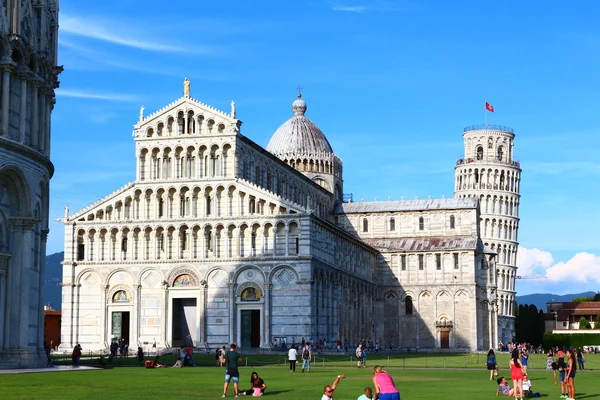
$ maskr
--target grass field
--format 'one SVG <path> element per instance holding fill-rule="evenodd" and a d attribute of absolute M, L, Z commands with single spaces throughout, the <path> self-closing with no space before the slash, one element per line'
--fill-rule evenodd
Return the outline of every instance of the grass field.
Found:
<path fill-rule="evenodd" d="M 7 375 L 0 374 L 0 398 L 9 400 L 62 399 L 79 400 L 116 399 L 219 399 L 222 393 L 223 369 L 212 366 L 213 356 L 205 355 L 195 357 L 199 367 L 178 369 L 148 369 L 137 367 L 118 367 L 103 370 Z M 455 398 L 472 400 L 495 399 L 496 383 L 489 381 L 489 374 L 484 368 L 481 354 L 478 365 L 465 369 L 450 369 L 464 361 L 465 355 L 427 355 L 427 361 L 431 368 L 417 369 L 412 366 L 425 364 L 425 355 L 395 356 L 390 361 L 391 366 L 387 369 L 395 379 L 403 400 L 412 399 L 442 399 Z M 249 366 L 240 368 L 241 388 L 248 388 L 250 373 L 255 369 L 268 385 L 266 398 L 274 400 L 321 399 L 323 385 L 332 383 L 337 375 L 343 373 L 348 377 L 341 382 L 335 394 L 335 400 L 353 400 L 362 394 L 364 387 L 371 386 L 372 368 L 360 369 L 350 367 L 347 360 L 325 361 L 325 367 L 315 363 L 310 374 L 290 373 L 286 366 L 262 366 L 266 364 L 272 365 L 276 356 L 248 356 Z M 576 379 L 577 399 L 600 399 L 600 373 L 592 371 L 578 372 Z M 558 399 L 561 390 L 552 383 L 552 371 L 530 370 L 530 377 L 535 391 L 547 399 Z M 432 366 L 445 359 L 448 369 L 437 369 Z M 589 356 L 589 362 L 595 364 L 598 356 Z M 405 359 L 406 369 L 399 365 L 400 359 Z M 371 356 L 367 364 L 376 365 Z M 234 392 L 231 386 L 228 393 L 231 398 Z M 380 359 L 387 362 L 387 354 Z M 168 361 L 167 357 L 161 357 L 161 361 Z M 501 373 L 506 373 L 508 369 L 501 369 Z"/>

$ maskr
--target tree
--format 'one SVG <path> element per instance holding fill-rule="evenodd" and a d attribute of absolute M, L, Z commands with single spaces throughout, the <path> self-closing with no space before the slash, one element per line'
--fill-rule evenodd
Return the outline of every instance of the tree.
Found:
<path fill-rule="evenodd" d="M 592 328 L 591 324 L 585 317 L 581 317 L 579 323 L 579 329 L 590 329 Z"/>
<path fill-rule="evenodd" d="M 600 301 L 600 292 L 598 292 L 594 295 L 593 300 L 594 301 Z"/>
<path fill-rule="evenodd" d="M 570 300 L 573 302 L 577 302 L 577 303 L 593 301 L 593 297 L 577 297 Z"/>
<path fill-rule="evenodd" d="M 595 323 L 594 325 L 594 329 L 600 329 L 600 315 L 599 313 L 596 317 Z"/>

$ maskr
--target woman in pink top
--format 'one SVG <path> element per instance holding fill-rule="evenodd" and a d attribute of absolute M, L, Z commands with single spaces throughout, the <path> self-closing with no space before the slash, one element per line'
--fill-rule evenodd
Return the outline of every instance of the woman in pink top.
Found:
<path fill-rule="evenodd" d="M 400 396 L 399 392 L 395 386 L 394 382 L 391 376 L 386 372 L 383 369 L 380 365 L 376 365 L 373 369 L 373 383 L 375 390 L 375 395 L 374 400 L 400 400 Z"/>

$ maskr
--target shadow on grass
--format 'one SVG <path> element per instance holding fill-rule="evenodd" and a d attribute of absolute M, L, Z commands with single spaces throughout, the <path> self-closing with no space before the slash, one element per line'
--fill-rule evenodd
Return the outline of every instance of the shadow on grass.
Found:
<path fill-rule="evenodd" d="M 292 390 L 267 390 L 269 391 L 265 391 L 264 395 L 267 396 L 281 394 L 286 392 L 290 392 Z M 253 396 L 248 396 L 251 397 Z"/>

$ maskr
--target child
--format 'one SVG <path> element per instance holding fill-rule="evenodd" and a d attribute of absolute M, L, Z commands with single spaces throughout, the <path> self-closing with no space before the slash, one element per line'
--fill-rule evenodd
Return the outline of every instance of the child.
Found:
<path fill-rule="evenodd" d="M 364 389 L 364 394 L 360 396 L 357 400 L 372 400 L 373 398 L 372 389 L 369 387 L 368 387 Z"/>
<path fill-rule="evenodd" d="M 531 382 L 528 377 L 528 374 L 524 374 L 523 379 L 522 385 L 523 387 L 523 394 L 528 397 L 530 397 L 532 394 L 532 387 Z"/>

